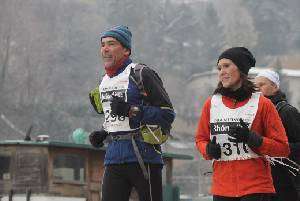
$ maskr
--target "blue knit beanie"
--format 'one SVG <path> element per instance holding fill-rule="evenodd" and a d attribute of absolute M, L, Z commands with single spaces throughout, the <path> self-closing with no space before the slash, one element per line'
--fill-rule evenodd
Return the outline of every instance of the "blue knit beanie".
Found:
<path fill-rule="evenodd" d="M 116 26 L 106 31 L 101 34 L 101 40 L 102 42 L 102 38 L 108 37 L 112 37 L 119 41 L 124 47 L 130 49 L 131 51 L 131 42 L 132 34 L 128 28 L 129 27 L 122 25 L 118 25 L 120 26 Z"/>

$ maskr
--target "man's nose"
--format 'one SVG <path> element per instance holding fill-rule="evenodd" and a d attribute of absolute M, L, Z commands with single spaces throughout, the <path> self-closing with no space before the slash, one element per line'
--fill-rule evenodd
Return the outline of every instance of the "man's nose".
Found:
<path fill-rule="evenodd" d="M 108 45 L 104 45 L 101 47 L 102 51 L 108 52 L 107 51 L 109 50 Z"/>

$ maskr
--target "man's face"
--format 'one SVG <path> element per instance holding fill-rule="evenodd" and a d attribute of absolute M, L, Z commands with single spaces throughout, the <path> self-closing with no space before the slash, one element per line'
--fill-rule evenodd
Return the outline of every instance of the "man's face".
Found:
<path fill-rule="evenodd" d="M 278 89 L 277 85 L 268 79 L 269 78 L 263 77 L 256 77 L 254 83 L 255 81 L 256 88 L 257 86 L 260 91 L 261 91 L 264 96 L 270 96 L 275 95 L 275 94 L 278 90 Z"/>
<path fill-rule="evenodd" d="M 217 65 L 218 71 L 218 76 L 219 80 L 222 84 L 224 88 L 228 88 L 234 90 L 235 90 L 241 87 L 242 83 L 240 72 L 237 66 L 229 59 L 223 58 L 218 63 L 218 67 Z"/>
<path fill-rule="evenodd" d="M 100 52 L 99 52 L 102 58 L 104 65 L 105 68 L 107 69 L 112 68 L 116 66 L 121 65 L 123 60 L 129 56 L 130 52 L 131 51 L 121 45 L 121 43 L 114 38 L 112 37 L 104 37 L 106 38 L 102 38 L 101 43 Z"/>

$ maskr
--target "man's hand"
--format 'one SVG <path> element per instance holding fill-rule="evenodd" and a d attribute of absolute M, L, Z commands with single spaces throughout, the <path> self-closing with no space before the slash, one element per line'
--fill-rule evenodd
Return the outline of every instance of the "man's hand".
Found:
<path fill-rule="evenodd" d="M 206 153 L 211 157 L 215 159 L 219 159 L 221 156 L 221 149 L 220 144 L 217 144 L 216 141 L 216 137 L 214 136 L 212 140 L 207 144 L 206 149 Z"/>
<path fill-rule="evenodd" d="M 102 147 L 104 144 L 103 142 L 106 138 L 108 134 L 105 130 L 101 129 L 103 130 L 97 131 L 93 131 L 89 136 L 90 143 L 95 147 L 98 148 Z"/>
<path fill-rule="evenodd" d="M 246 123 L 240 117 L 240 126 L 238 126 L 231 128 L 229 134 L 229 135 L 234 138 L 230 138 L 228 139 L 230 142 L 239 143 L 243 142 L 248 144 L 249 146 L 254 147 L 258 147 L 262 145 L 263 140 L 262 136 L 258 135 L 254 132 L 250 131 Z"/>
<path fill-rule="evenodd" d="M 124 116 L 128 117 L 129 116 L 130 104 L 129 104 L 126 102 L 121 98 L 116 96 L 112 96 L 113 99 L 112 100 L 110 105 L 111 107 L 111 114 L 114 115 L 120 116 Z"/>

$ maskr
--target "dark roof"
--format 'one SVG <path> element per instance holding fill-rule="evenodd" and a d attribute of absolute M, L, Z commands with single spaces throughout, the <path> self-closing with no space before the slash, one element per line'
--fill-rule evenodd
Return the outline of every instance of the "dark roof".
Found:
<path fill-rule="evenodd" d="M 70 142 L 56 141 L 46 141 L 38 142 L 34 141 L 14 140 L 7 140 L 3 141 L 0 141 L 0 146 L 3 145 L 13 145 L 32 146 L 39 146 L 58 147 L 74 148 L 85 149 L 96 150 L 100 150 L 104 151 L 105 150 L 105 146 L 104 148 L 97 149 L 92 146 L 88 144 L 78 144 Z M 165 158 L 171 158 L 181 160 L 193 160 L 193 156 L 185 154 L 178 154 L 167 152 L 163 152 L 162 156 Z"/>
<path fill-rule="evenodd" d="M 40 142 L 34 141 L 14 140 L 7 140 L 3 141 L 0 141 L 0 145 L 16 145 L 33 146 L 42 146 L 55 147 L 59 147 L 76 148 L 90 149 L 97 150 L 105 150 L 104 148 L 98 149 L 94 148 L 94 147 L 88 144 L 78 144 L 70 142 L 56 141 L 44 141 Z"/>

